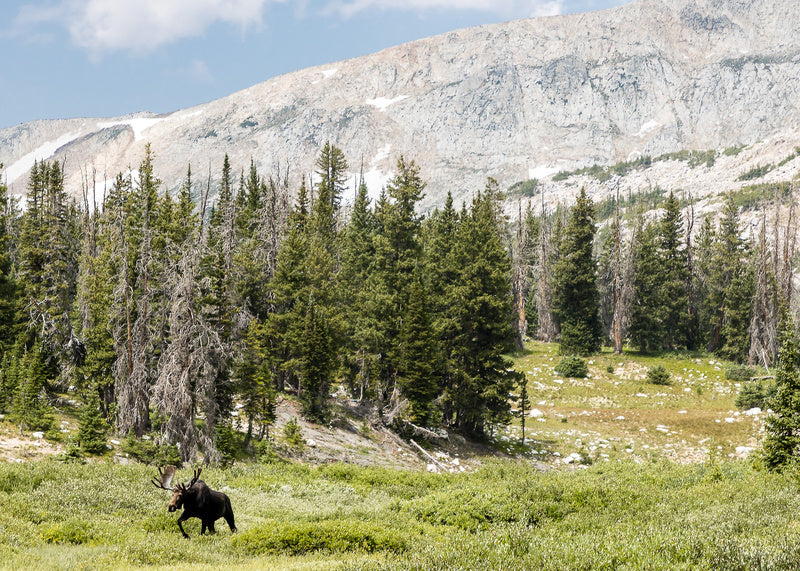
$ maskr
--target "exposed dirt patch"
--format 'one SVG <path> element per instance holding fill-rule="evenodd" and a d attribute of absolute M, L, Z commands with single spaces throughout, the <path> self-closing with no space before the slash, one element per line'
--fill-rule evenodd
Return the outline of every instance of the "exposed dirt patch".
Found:
<path fill-rule="evenodd" d="M 18 427 L 8 422 L 2 421 L 0 425 L 0 462 L 20 462 L 43 459 L 64 452 L 63 444 L 48 441 L 42 433 L 33 433 L 21 431 Z"/>
<path fill-rule="evenodd" d="M 313 464 L 340 462 L 358 465 L 420 470 L 459 472 L 471 471 L 481 464 L 482 458 L 502 455 L 496 450 L 488 446 L 468 441 L 458 435 L 448 433 L 447 438 L 424 441 L 417 439 L 404 439 L 383 425 L 372 411 L 356 402 L 339 399 L 335 407 L 332 421 L 327 425 L 320 425 L 303 419 L 296 403 L 286 399 L 279 403 L 276 421 L 272 428 L 273 437 L 283 453 L 295 460 Z M 293 418 L 297 424 L 304 442 L 303 446 L 292 446 L 287 443 L 284 432 L 286 426 Z"/>
<path fill-rule="evenodd" d="M 274 451 L 292 461 L 318 465 L 338 462 L 366 466 L 446 472 L 469 472 L 479 466 L 484 458 L 504 455 L 490 446 L 468 441 L 458 435 L 452 434 L 430 441 L 418 439 L 405 439 L 383 425 L 370 408 L 346 399 L 336 399 L 331 421 L 326 425 L 309 422 L 302 417 L 298 404 L 290 399 L 281 399 L 277 408 L 277 419 L 270 430 Z M 77 423 L 73 420 L 60 420 L 62 442 L 54 442 L 41 433 L 20 430 L 18 426 L 0 418 L 0 462 L 21 462 L 39 460 L 63 453 L 70 434 L 77 431 Z M 290 443 L 286 436 L 285 427 L 292 420 L 298 424 L 300 444 Z M 109 441 L 111 449 L 116 449 L 119 442 L 112 436 Z M 126 462 L 126 458 L 117 453 L 113 461 Z"/>

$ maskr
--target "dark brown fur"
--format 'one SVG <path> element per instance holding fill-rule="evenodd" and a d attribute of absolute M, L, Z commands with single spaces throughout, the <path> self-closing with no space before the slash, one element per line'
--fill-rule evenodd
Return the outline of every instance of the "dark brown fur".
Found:
<path fill-rule="evenodd" d="M 173 495 L 168 505 L 169 512 L 173 512 L 182 508 L 183 512 L 177 521 L 180 530 L 184 537 L 189 537 L 182 527 L 182 522 L 193 517 L 199 518 L 202 524 L 201 535 L 208 529 L 211 534 L 216 533 L 214 525 L 215 521 L 224 517 L 233 533 L 237 531 L 234 521 L 234 516 L 229 498 L 226 494 L 210 489 L 199 477 L 201 470 L 195 470 L 193 478 L 188 484 L 179 484 L 173 488 L 168 487 L 174 470 L 170 471 L 169 468 L 163 472 L 159 470 L 161 478 L 152 480 L 155 486 L 172 491 Z"/>

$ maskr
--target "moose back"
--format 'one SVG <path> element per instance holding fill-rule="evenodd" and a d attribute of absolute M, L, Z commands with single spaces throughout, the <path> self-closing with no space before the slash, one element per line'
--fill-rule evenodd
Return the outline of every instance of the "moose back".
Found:
<path fill-rule="evenodd" d="M 201 535 L 208 529 L 211 534 L 216 533 L 214 525 L 215 521 L 224 517 L 232 532 L 237 532 L 230 500 L 226 494 L 210 489 L 199 477 L 202 469 L 196 469 L 191 480 L 186 484 L 171 485 L 176 470 L 175 466 L 169 465 L 163 469 L 159 468 L 159 476 L 153 478 L 152 483 L 157 487 L 174 493 L 168 505 L 169 512 L 173 512 L 182 508 L 183 512 L 177 521 L 180 530 L 184 537 L 189 538 L 181 523 L 192 517 L 200 518 L 202 524 Z"/>

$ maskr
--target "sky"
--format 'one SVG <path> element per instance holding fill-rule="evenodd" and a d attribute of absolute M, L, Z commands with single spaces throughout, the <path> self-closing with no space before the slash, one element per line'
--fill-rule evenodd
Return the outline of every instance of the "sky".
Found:
<path fill-rule="evenodd" d="M 211 101 L 285 73 L 372 53 L 391 46 L 461 28 L 522 18 L 593 11 L 623 4 L 632 0 L 2 0 L 0 7 L 0 129 L 35 120 L 83 117 L 112 117 L 142 111 L 164 113 Z"/>

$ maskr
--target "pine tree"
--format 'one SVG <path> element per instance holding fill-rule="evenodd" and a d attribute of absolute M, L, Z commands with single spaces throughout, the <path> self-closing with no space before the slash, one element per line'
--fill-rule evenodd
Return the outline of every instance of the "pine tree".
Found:
<path fill-rule="evenodd" d="M 267 315 L 263 330 L 265 337 L 263 345 L 269 348 L 270 358 L 275 365 L 274 376 L 276 391 L 283 391 L 287 385 L 299 391 L 299 382 L 297 372 L 299 368 L 299 351 L 303 338 L 304 312 L 310 293 L 310 284 L 307 266 L 307 259 L 309 246 L 308 231 L 308 201 L 307 188 L 304 181 L 300 188 L 296 204 L 288 218 L 286 236 L 277 255 L 275 272 L 270 282 L 270 290 L 274 298 L 274 310 Z"/>
<path fill-rule="evenodd" d="M 341 292 L 344 308 L 343 321 L 345 325 L 343 366 L 345 377 L 352 394 L 360 399 L 371 396 L 376 373 L 379 367 L 383 345 L 380 320 L 374 309 L 372 270 L 375 253 L 374 241 L 377 224 L 374 213 L 370 210 L 366 184 L 361 180 L 349 221 L 342 234 L 340 270 L 337 277 L 337 290 Z"/>
<path fill-rule="evenodd" d="M 400 356 L 397 341 L 408 304 L 408 297 L 415 270 L 421 259 L 421 218 L 416 212 L 416 204 L 422 199 L 425 184 L 421 178 L 419 169 L 414 161 L 407 161 L 402 156 L 397 160 L 396 175 L 387 183 L 385 200 L 380 201 L 376 212 L 377 226 L 375 241 L 375 267 L 372 286 L 374 317 L 382 318 L 378 333 L 385 343 L 379 386 L 375 394 L 380 406 L 389 397 L 393 410 L 397 410 L 399 393 L 395 390 Z"/>
<path fill-rule="evenodd" d="M 629 332 L 631 343 L 641 351 L 646 353 L 661 349 L 661 342 L 664 337 L 664 328 L 661 316 L 663 298 L 661 294 L 662 268 L 658 253 L 658 244 L 657 227 L 652 223 L 646 223 L 642 229 L 637 233 L 637 241 L 635 251 L 634 295 Z"/>
<path fill-rule="evenodd" d="M 27 429 L 34 431 L 49 431 L 55 426 L 55 417 L 52 409 L 47 401 L 48 375 L 48 368 L 45 362 L 47 357 L 37 341 L 33 346 L 25 352 L 21 360 L 18 376 L 17 390 L 13 400 L 11 411 L 11 419 Z"/>
<path fill-rule="evenodd" d="M 522 378 L 520 382 L 520 389 L 518 398 L 519 414 L 521 425 L 521 443 L 525 445 L 525 423 L 527 411 L 530 410 L 531 403 L 527 389 L 527 378 Z"/>
<path fill-rule="evenodd" d="M 237 382 L 236 389 L 243 406 L 241 410 L 246 416 L 247 427 L 244 446 L 247 447 L 257 428 L 257 438 L 262 439 L 267 435 L 269 426 L 276 420 L 276 392 L 268 348 L 264 346 L 264 342 L 268 337 L 263 330 L 263 325 L 257 317 L 250 322 L 243 341 L 243 349 L 233 366 L 233 375 Z"/>
<path fill-rule="evenodd" d="M 664 205 L 665 212 L 659 223 L 659 257 L 661 264 L 660 306 L 659 311 L 663 334 L 660 346 L 665 349 L 674 349 L 687 347 L 689 298 L 687 288 L 689 277 L 686 253 L 682 247 L 682 228 L 683 224 L 679 202 L 671 191 Z"/>
<path fill-rule="evenodd" d="M 153 155 L 148 144 L 138 170 L 136 185 L 131 186 L 130 178 L 118 177 L 113 194 L 122 206 L 118 213 L 119 251 L 116 255 L 122 269 L 115 296 L 121 302 L 125 331 L 125 353 L 123 358 L 118 360 L 115 388 L 117 397 L 117 428 L 121 434 L 141 437 L 150 427 L 149 410 L 151 388 L 157 372 L 157 346 L 163 339 L 163 330 L 158 318 L 160 313 L 158 290 L 163 260 L 159 260 L 153 245 L 157 227 L 158 187 L 160 183 L 153 170 Z"/>
<path fill-rule="evenodd" d="M 560 258 L 554 269 L 554 288 L 555 292 L 554 311 L 561 329 L 560 348 L 561 353 L 586 355 L 596 352 L 600 349 L 602 338 L 602 327 L 599 316 L 599 296 L 597 287 L 596 264 L 593 255 L 593 245 L 595 232 L 594 217 L 594 206 L 582 188 L 575 205 L 570 212 L 570 216 L 559 246 Z"/>
<path fill-rule="evenodd" d="M 300 399 L 303 406 L 304 415 L 308 418 L 321 422 L 326 420 L 328 413 L 328 399 L 334 366 L 332 346 L 332 340 L 324 307 L 319 307 L 312 294 L 309 298 L 305 313 L 305 317 L 299 367 L 300 385 Z"/>
<path fill-rule="evenodd" d="M 455 416 L 453 395 L 459 378 L 456 347 L 460 339 L 457 309 L 459 305 L 459 294 L 460 274 L 462 270 L 458 245 L 459 229 L 462 219 L 453 206 L 452 194 L 448 193 L 443 209 L 435 212 L 426 220 L 424 228 L 424 252 L 425 274 L 428 286 L 428 303 L 434 334 L 438 340 L 442 355 L 441 369 L 439 377 L 442 411 L 445 421 L 449 424 Z"/>
<path fill-rule="evenodd" d="M 318 230 L 324 233 L 336 234 L 337 230 L 336 225 L 346 178 L 346 172 L 348 168 L 348 163 L 341 149 L 327 141 L 316 161 L 317 173 L 320 178 L 317 188 L 317 200 L 321 202 L 318 207 L 320 214 L 318 222 L 320 226 Z M 331 225 L 327 229 L 323 226 L 327 224 Z"/>
<path fill-rule="evenodd" d="M 304 262 L 308 287 L 306 291 L 298 292 L 303 297 L 295 297 L 294 307 L 302 317 L 299 322 L 303 329 L 293 327 L 295 335 L 299 334 L 299 343 L 294 346 L 299 352 L 294 363 L 300 398 L 307 416 L 315 420 L 323 420 L 328 414 L 328 389 L 332 384 L 341 342 L 343 327 L 336 283 L 336 276 L 339 269 L 339 250 L 338 223 L 340 199 L 345 170 L 348 166 L 340 149 L 327 143 L 317 161 L 318 173 L 321 177 L 317 187 L 317 196 L 311 205 L 306 229 L 307 249 L 304 254 Z"/>
<path fill-rule="evenodd" d="M 709 300 L 714 311 L 709 348 L 724 358 L 741 362 L 746 359 L 749 347 L 748 327 L 750 322 L 754 285 L 752 264 L 748 262 L 749 254 L 747 245 L 739 235 L 739 221 L 738 208 L 730 194 L 724 203 L 717 242 L 712 259 L 713 263 L 710 279 L 710 289 Z"/>
<path fill-rule="evenodd" d="M 0 361 L 0 413 L 7 414 L 12 410 L 15 395 L 19 384 L 20 368 L 20 360 L 19 355 L 8 349 L 3 355 Z"/>
<path fill-rule="evenodd" d="M 14 250 L 16 246 L 13 234 L 13 227 L 17 218 L 16 206 L 13 200 L 9 197 L 6 185 L 0 182 L 0 358 L 13 347 L 15 334 L 15 315 L 17 302 L 17 286 L 13 271 Z M 2 169 L 2 163 L 0 163 L 0 172 Z"/>
<path fill-rule="evenodd" d="M 71 320 L 78 271 L 79 231 L 78 214 L 74 201 L 69 201 L 63 186 L 63 173 L 59 163 L 35 163 L 31 173 L 28 188 L 27 208 L 20 221 L 20 233 L 17 255 L 17 284 L 19 288 L 17 323 L 18 341 L 29 349 L 38 338 L 47 354 L 46 360 L 54 377 L 60 374 L 60 380 L 66 385 L 69 380 L 71 368 L 81 357 L 73 351 L 78 348 Z"/>
<path fill-rule="evenodd" d="M 452 401 L 447 408 L 453 411 L 455 424 L 464 434 L 483 435 L 489 425 L 507 423 L 510 418 L 510 406 L 508 396 L 520 376 L 511 369 L 511 361 L 503 355 L 514 348 L 513 309 L 511 291 L 511 261 L 501 239 L 501 222 L 498 218 L 498 194 L 496 182 L 490 179 L 485 191 L 477 195 L 468 214 L 463 215 L 457 238 L 457 258 L 461 269 L 453 293 L 454 305 L 448 308 L 457 327 L 457 334 L 447 356 L 451 366 L 452 388 L 447 397 Z"/>
<path fill-rule="evenodd" d="M 773 414 L 767 417 L 765 424 L 766 434 L 763 444 L 763 463 L 771 470 L 779 471 L 796 463 L 798 454 L 800 454 L 800 345 L 793 325 L 785 321 L 782 327 L 782 340 L 778 366 L 775 374 L 776 384 L 776 393 L 770 404 Z"/>
<path fill-rule="evenodd" d="M 108 450 L 106 443 L 108 429 L 108 425 L 103 417 L 100 399 L 94 391 L 89 391 L 83 401 L 81 414 L 79 420 L 78 427 L 77 441 L 82 450 L 90 454 L 102 454 Z"/>
<path fill-rule="evenodd" d="M 425 426 L 432 420 L 433 402 L 440 390 L 438 379 L 441 359 L 438 344 L 432 328 L 425 289 L 420 276 L 416 275 L 410 286 L 406 306 L 401 324 L 398 338 L 399 346 L 397 365 L 397 382 L 402 394 L 409 402 L 410 407 L 409 416 L 411 422 Z"/>

